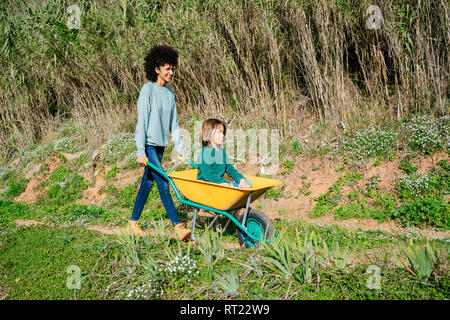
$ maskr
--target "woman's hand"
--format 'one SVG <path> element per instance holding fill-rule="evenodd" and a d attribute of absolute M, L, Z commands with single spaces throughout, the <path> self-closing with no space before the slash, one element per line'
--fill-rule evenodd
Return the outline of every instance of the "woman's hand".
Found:
<path fill-rule="evenodd" d="M 145 156 L 140 156 L 142 157 L 137 157 L 136 161 L 142 166 L 144 166 L 147 164 L 145 163 L 149 161 L 147 157 Z"/>
<path fill-rule="evenodd" d="M 244 178 L 240 180 L 238 187 L 241 188 L 251 188 L 249 184 L 248 183 L 245 178 Z"/>

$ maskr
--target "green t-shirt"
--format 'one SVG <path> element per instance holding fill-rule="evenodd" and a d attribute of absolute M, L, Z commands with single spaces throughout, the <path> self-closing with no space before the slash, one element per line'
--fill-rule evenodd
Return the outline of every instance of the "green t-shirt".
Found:
<path fill-rule="evenodd" d="M 202 148 L 199 155 L 197 160 L 198 170 L 197 179 L 200 180 L 216 183 L 222 183 L 226 182 L 228 183 L 231 182 L 222 176 L 226 173 L 228 177 L 229 177 L 238 183 L 243 177 L 233 166 L 227 157 L 226 153 L 223 149 L 219 147 L 217 151 L 212 146 L 207 146 Z"/>

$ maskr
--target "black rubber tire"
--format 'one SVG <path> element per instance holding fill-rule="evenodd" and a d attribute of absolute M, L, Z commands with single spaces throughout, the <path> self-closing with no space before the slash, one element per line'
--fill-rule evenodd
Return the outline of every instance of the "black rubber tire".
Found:
<path fill-rule="evenodd" d="M 268 217 L 261 211 L 249 208 L 249 211 L 247 217 L 246 226 L 252 225 L 255 226 L 259 225 L 260 229 L 263 234 L 259 234 L 266 240 L 270 240 L 274 233 L 274 227 L 272 222 L 269 217 Z M 257 247 L 259 246 L 259 242 L 255 241 L 247 236 L 238 226 L 237 228 L 237 236 L 239 241 L 241 245 L 245 246 L 246 248 Z M 244 212 L 239 216 L 238 221 L 242 224 L 244 217 Z"/>

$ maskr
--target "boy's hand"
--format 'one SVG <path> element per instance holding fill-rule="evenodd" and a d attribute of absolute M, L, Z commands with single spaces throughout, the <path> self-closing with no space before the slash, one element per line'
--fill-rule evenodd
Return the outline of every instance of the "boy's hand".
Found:
<path fill-rule="evenodd" d="M 137 157 L 136 161 L 142 166 L 144 166 L 147 164 L 145 163 L 149 161 L 147 157 L 145 156 L 140 156 L 142 157 Z"/>
<path fill-rule="evenodd" d="M 249 184 L 248 183 L 245 178 L 244 178 L 240 180 L 239 185 L 238 187 L 241 188 L 251 188 Z"/>

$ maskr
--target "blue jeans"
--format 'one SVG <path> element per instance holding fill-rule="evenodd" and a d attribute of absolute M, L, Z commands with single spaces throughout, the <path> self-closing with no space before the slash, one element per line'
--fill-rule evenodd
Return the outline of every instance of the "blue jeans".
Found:
<path fill-rule="evenodd" d="M 238 187 L 239 185 L 239 183 L 235 181 L 233 181 L 228 183 L 226 182 L 220 183 L 223 185 L 227 185 L 235 187 Z M 251 188 L 252 186 L 252 181 L 248 178 L 244 177 L 248 183 Z"/>
<path fill-rule="evenodd" d="M 151 189 L 155 180 L 156 182 L 163 205 L 173 225 L 180 223 L 173 201 L 170 194 L 168 181 L 162 176 L 148 166 L 145 166 L 145 170 L 141 182 L 140 187 L 135 202 L 131 218 L 131 220 L 136 221 L 139 219 Z M 146 145 L 146 154 L 149 161 L 150 162 L 163 170 L 161 162 L 165 147 Z"/>

